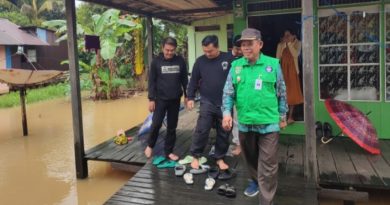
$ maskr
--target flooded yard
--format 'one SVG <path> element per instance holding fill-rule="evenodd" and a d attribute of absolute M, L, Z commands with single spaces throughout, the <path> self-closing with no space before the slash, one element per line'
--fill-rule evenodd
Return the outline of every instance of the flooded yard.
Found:
<path fill-rule="evenodd" d="M 89 178 L 77 181 L 75 172 L 72 123 L 71 118 L 71 106 L 69 97 L 28 105 L 27 112 L 29 132 L 29 136 L 23 137 L 22 133 L 20 107 L 5 109 L 0 109 L 0 148 L 1 152 L 0 159 L 0 204 L 101 204 L 120 188 L 132 175 L 132 173 L 112 169 L 110 163 L 100 162 L 88 162 L 89 168 Z M 90 100 L 83 100 L 83 113 L 85 148 L 87 149 L 100 143 L 115 135 L 118 129 L 127 129 L 143 121 L 148 113 L 147 108 L 147 98 L 145 93 L 131 98 L 111 101 L 94 102 Z"/>

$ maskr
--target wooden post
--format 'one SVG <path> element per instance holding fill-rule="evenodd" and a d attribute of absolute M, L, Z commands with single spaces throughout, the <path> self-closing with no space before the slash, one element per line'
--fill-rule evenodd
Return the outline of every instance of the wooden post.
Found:
<path fill-rule="evenodd" d="M 147 36 L 147 42 L 148 46 L 147 50 L 148 58 L 148 70 L 149 68 L 150 70 L 150 65 L 152 61 L 153 57 L 153 23 L 152 18 L 151 16 L 147 16 L 146 28 Z M 149 74 L 149 70 L 148 71 Z"/>
<path fill-rule="evenodd" d="M 302 35 L 303 67 L 304 107 L 305 133 L 305 157 L 304 172 L 306 180 L 310 182 L 314 182 L 318 184 L 317 164 L 316 145 L 315 124 L 314 93 L 314 72 L 315 66 L 313 60 L 314 60 L 313 51 L 313 27 L 314 23 L 313 4 L 313 0 L 306 1 L 302 0 Z"/>
<path fill-rule="evenodd" d="M 75 158 L 77 178 L 86 178 L 88 175 L 88 170 L 87 161 L 84 156 L 85 156 L 84 146 L 83 131 L 82 113 L 81 100 L 80 85 L 79 72 L 78 55 L 77 46 L 76 23 L 75 4 L 75 0 L 65 1 L 66 12 L 67 28 L 67 35 L 69 66 L 70 74 L 71 92 L 72 108 L 73 124 L 74 140 Z"/>
<path fill-rule="evenodd" d="M 27 124 L 26 109 L 25 101 L 26 93 L 26 89 L 23 87 L 19 89 L 20 95 L 20 101 L 21 107 L 22 119 L 23 135 L 23 136 L 27 136 L 28 134 L 28 128 Z"/>

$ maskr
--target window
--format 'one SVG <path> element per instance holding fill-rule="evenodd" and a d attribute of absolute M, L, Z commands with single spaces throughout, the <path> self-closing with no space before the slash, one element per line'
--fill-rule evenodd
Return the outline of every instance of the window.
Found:
<path fill-rule="evenodd" d="M 380 80 L 379 25 L 379 15 L 377 7 L 365 7 L 363 8 L 352 8 L 340 10 L 331 9 L 324 11 L 320 11 L 319 24 L 319 67 L 320 99 L 332 98 L 340 100 L 361 100 L 380 101 Z"/>
<path fill-rule="evenodd" d="M 28 49 L 27 52 L 27 58 L 30 63 L 34 63 L 37 62 L 36 51 L 35 49 Z"/>
<path fill-rule="evenodd" d="M 386 101 L 390 101 L 390 5 L 386 5 L 386 31 L 385 35 L 386 43 L 386 79 L 385 77 L 386 85 Z"/>

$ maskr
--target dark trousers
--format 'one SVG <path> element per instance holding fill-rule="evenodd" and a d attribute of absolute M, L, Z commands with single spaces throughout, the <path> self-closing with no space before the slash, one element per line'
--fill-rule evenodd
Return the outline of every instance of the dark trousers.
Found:
<path fill-rule="evenodd" d="M 195 130 L 195 132 L 192 139 L 191 152 L 192 155 L 197 158 L 201 157 L 206 146 L 208 142 L 209 133 L 213 125 L 215 125 L 217 134 L 216 139 L 215 148 L 215 152 L 214 157 L 217 159 L 223 159 L 227 152 L 229 147 L 229 136 L 230 132 L 225 131 L 222 126 L 222 112 L 220 106 L 216 106 L 209 102 L 205 100 L 201 100 L 200 105 L 200 111 Z"/>
<path fill-rule="evenodd" d="M 278 156 L 277 152 L 278 148 L 279 133 L 277 132 L 269 133 L 265 134 L 261 134 L 254 132 L 243 132 L 239 131 L 239 137 L 243 155 L 247 164 L 250 175 L 253 179 L 258 181 L 259 187 L 259 197 L 261 205 L 271 205 L 273 202 L 277 187 L 278 163 Z"/>
<path fill-rule="evenodd" d="M 167 129 L 164 148 L 165 154 L 168 155 L 173 152 L 174 147 L 176 139 L 176 130 L 178 121 L 178 117 L 180 105 L 180 98 L 172 100 L 155 100 L 155 109 L 152 120 L 151 130 L 150 134 L 148 138 L 148 146 L 152 148 L 155 146 L 159 133 L 161 127 L 166 113 L 167 115 Z"/>

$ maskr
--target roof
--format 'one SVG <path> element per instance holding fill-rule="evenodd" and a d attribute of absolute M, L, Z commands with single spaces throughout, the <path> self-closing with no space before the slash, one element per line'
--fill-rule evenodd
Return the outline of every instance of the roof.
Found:
<path fill-rule="evenodd" d="M 2 25 L 0 28 L 0 45 L 29 45 L 42 46 L 49 45 L 48 43 L 38 38 L 35 34 L 29 33 L 27 31 L 20 29 L 20 27 L 6 19 L 0 19 L 0 25 Z"/>
<path fill-rule="evenodd" d="M 194 21 L 213 17 L 222 16 L 229 13 L 232 13 L 233 9 L 233 0 L 145 0 L 141 1 L 137 0 L 82 0 L 88 2 L 104 5 L 109 7 L 118 9 L 145 16 L 149 16 L 157 18 L 171 21 L 184 24 L 189 24 Z"/>

